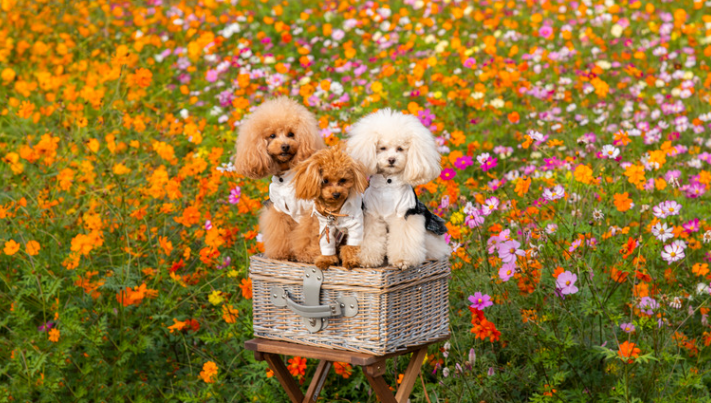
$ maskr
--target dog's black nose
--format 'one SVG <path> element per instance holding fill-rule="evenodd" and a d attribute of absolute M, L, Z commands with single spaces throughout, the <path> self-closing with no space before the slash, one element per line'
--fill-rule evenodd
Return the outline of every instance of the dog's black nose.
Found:
<path fill-rule="evenodd" d="M 341 193 L 332 193 L 332 195 L 334 199 L 338 199 L 341 195 Z"/>
<path fill-rule="evenodd" d="M 395 158 L 392 158 L 388 159 L 388 161 L 390 165 L 394 165 L 396 161 L 396 159 Z"/>
<path fill-rule="evenodd" d="M 288 152 L 290 148 L 290 145 L 288 144 L 282 144 L 281 147 L 282 152 Z"/>

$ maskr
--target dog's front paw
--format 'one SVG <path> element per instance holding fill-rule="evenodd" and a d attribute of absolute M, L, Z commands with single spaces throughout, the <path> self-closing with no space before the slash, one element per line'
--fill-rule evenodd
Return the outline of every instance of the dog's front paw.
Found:
<path fill-rule="evenodd" d="M 346 245 L 341 247 L 340 254 L 342 265 L 345 269 L 351 269 L 357 267 L 359 267 L 360 263 L 358 256 L 360 250 L 360 246 L 352 246 Z"/>
<path fill-rule="evenodd" d="M 407 270 L 407 269 L 419 266 L 421 262 L 412 261 L 412 260 L 403 259 L 399 259 L 392 262 L 392 266 L 393 266 L 400 269 L 401 270 Z"/>
<path fill-rule="evenodd" d="M 338 265 L 339 261 L 338 257 L 334 255 L 328 256 L 320 255 L 322 256 L 320 256 L 316 258 L 314 263 L 319 269 L 324 270 L 328 269 L 330 266 L 334 266 Z"/>

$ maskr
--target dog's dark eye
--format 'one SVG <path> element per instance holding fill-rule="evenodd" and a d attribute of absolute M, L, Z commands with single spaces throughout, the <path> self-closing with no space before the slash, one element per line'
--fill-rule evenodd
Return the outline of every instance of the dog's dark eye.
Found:
<path fill-rule="evenodd" d="M 276 134 L 272 133 L 272 134 L 268 137 L 272 139 L 276 138 Z"/>
<path fill-rule="evenodd" d="M 287 136 L 287 137 L 292 138 L 294 137 L 294 133 L 293 132 L 289 132 Z"/>
<path fill-rule="evenodd" d="M 382 151 L 385 151 L 386 149 L 386 147 L 380 147 L 381 152 Z"/>
<path fill-rule="evenodd" d="M 397 150 L 398 152 L 402 152 L 403 150 L 403 148 L 402 147 L 398 147 Z"/>
<path fill-rule="evenodd" d="M 329 182 L 329 180 L 328 179 L 324 179 L 323 182 L 323 184 L 328 184 Z"/>
<path fill-rule="evenodd" d="M 340 184 L 344 184 L 346 181 L 346 179 L 345 178 L 341 178 L 338 183 Z"/>

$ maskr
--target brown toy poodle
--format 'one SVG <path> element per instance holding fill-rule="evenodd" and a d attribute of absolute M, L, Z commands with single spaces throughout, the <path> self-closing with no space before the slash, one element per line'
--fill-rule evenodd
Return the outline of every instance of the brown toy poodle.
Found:
<path fill-rule="evenodd" d="M 344 268 L 349 269 L 359 266 L 358 256 L 363 236 L 363 193 L 368 185 L 364 166 L 351 158 L 339 144 L 332 148 L 319 151 L 300 164 L 295 169 L 295 190 L 297 199 L 313 200 L 312 213 L 308 219 L 302 220 L 294 234 L 294 246 L 304 250 L 319 268 L 326 269 L 339 263 L 339 256 Z M 314 248 L 314 239 L 318 239 L 318 248 Z"/>
<path fill-rule="evenodd" d="M 272 175 L 269 193 L 270 201 L 266 203 L 260 214 L 259 221 L 266 257 L 273 259 L 287 260 L 294 259 L 304 262 L 310 257 L 304 254 L 305 249 L 295 250 L 292 241 L 292 234 L 301 218 L 312 213 L 313 203 L 295 198 L 293 182 L 294 173 L 292 168 L 317 151 L 326 148 L 320 135 L 315 117 L 304 106 L 289 98 L 284 96 L 268 100 L 257 107 L 240 125 L 233 162 L 237 173 L 256 180 Z"/>

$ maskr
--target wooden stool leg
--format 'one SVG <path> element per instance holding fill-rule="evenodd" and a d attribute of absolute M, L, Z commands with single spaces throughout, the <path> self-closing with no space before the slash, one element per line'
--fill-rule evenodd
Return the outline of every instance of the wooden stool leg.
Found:
<path fill-rule="evenodd" d="M 321 360 L 314 374 L 304 400 L 302 401 L 305 403 L 311 403 L 316 402 L 325 381 L 329 373 L 332 363 L 326 360 Z"/>
<path fill-rule="evenodd" d="M 427 353 L 427 348 L 425 347 L 414 352 L 413 353 L 401 383 L 399 387 L 395 398 L 397 402 L 402 403 L 406 402 L 410 395 Z"/>
<path fill-rule="evenodd" d="M 304 395 L 286 367 L 279 355 L 267 353 L 263 353 L 263 356 L 286 392 L 292 402 L 293 403 L 302 403 L 304 400 Z"/>
<path fill-rule="evenodd" d="M 386 382 L 383 379 L 382 375 L 374 376 L 369 375 L 368 373 L 364 371 L 364 375 L 365 375 L 369 383 L 375 392 L 376 396 L 381 403 L 398 403 Z"/>

